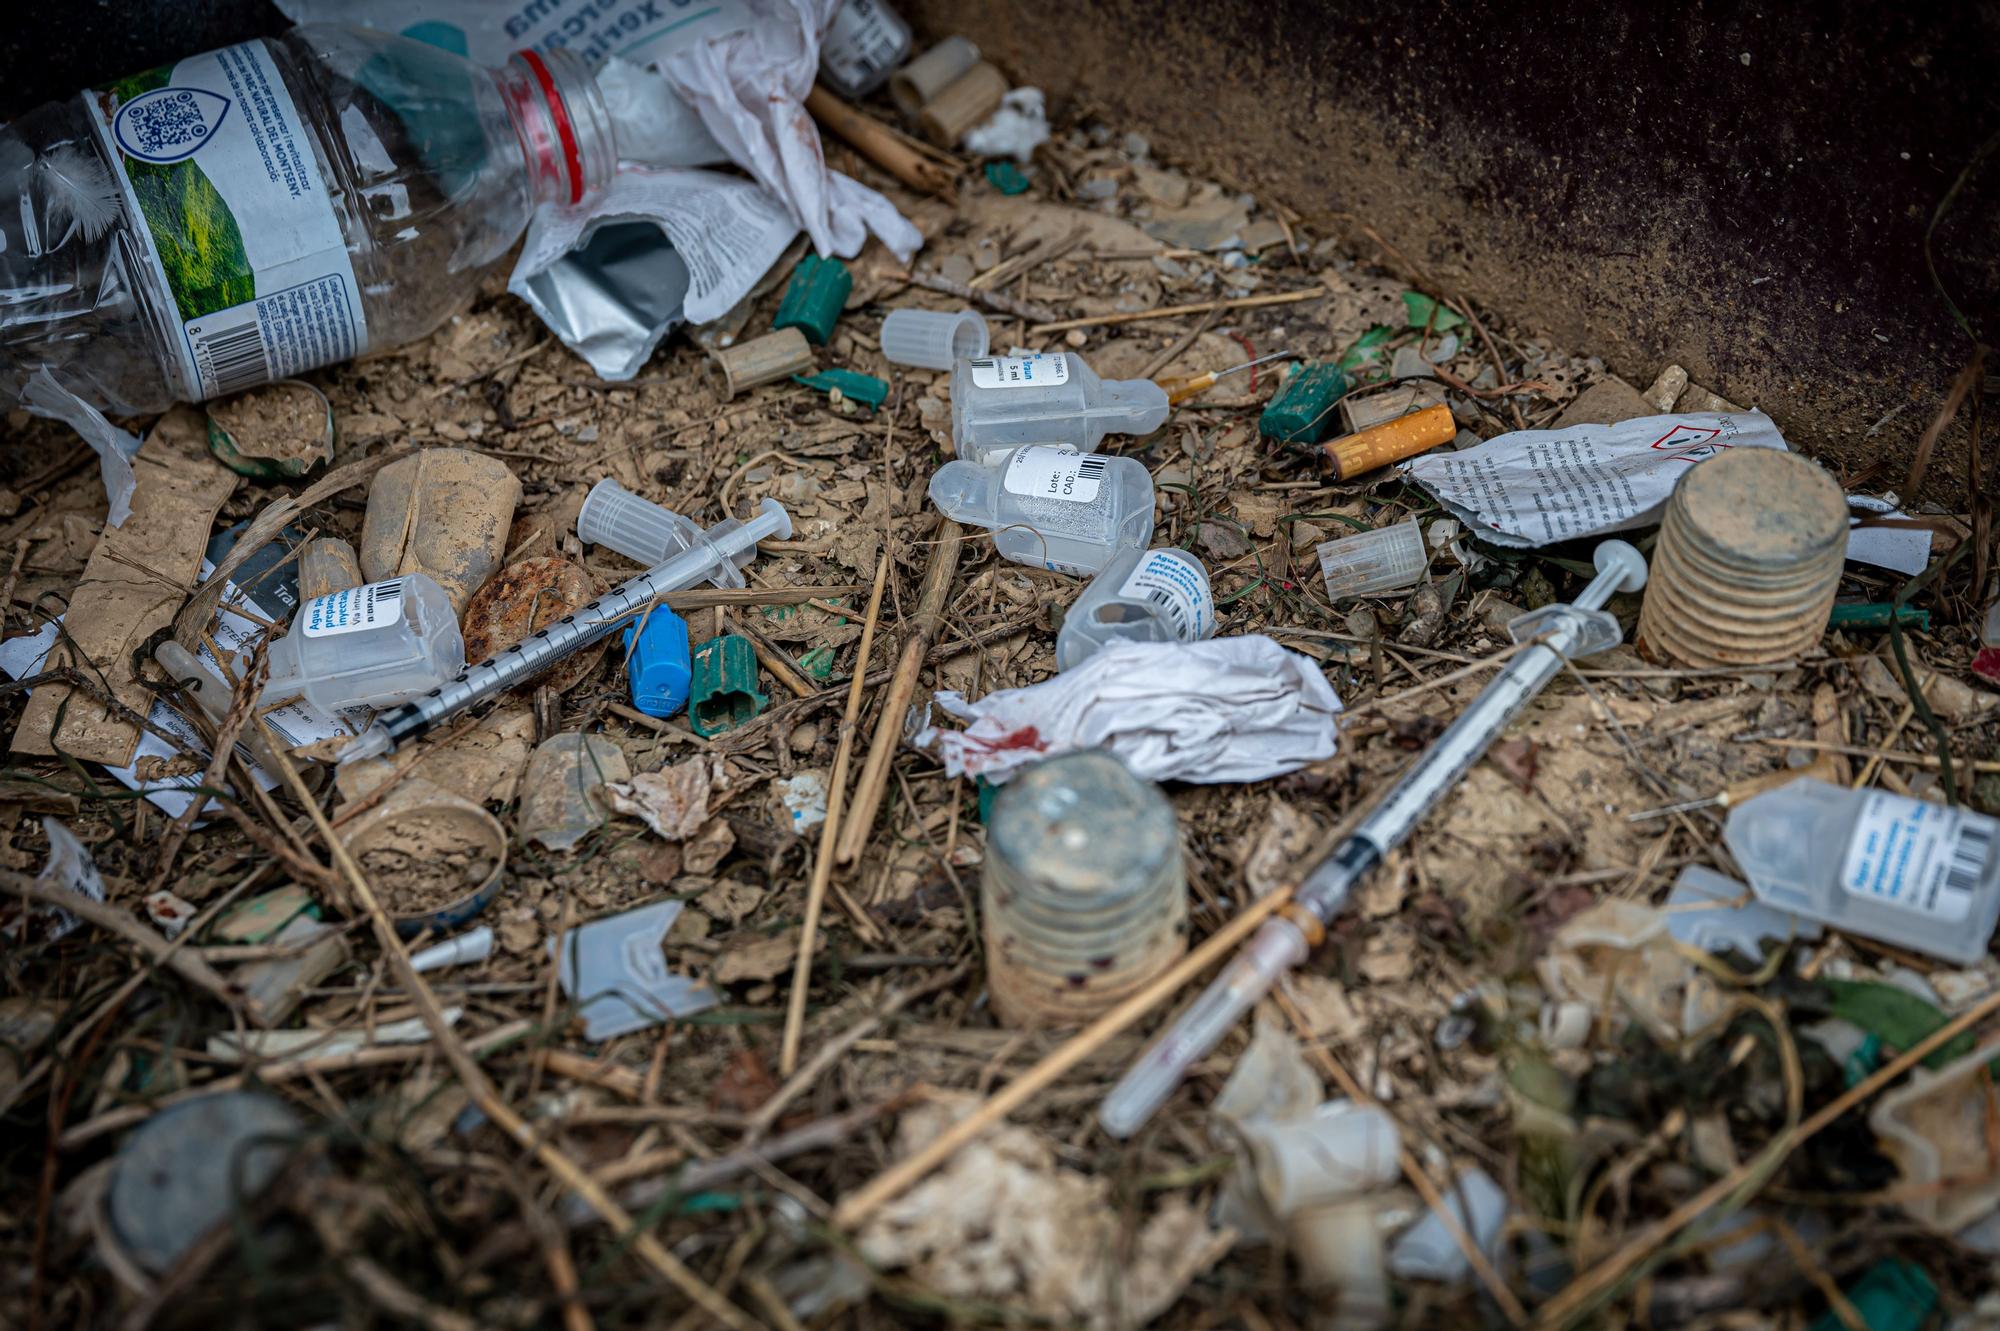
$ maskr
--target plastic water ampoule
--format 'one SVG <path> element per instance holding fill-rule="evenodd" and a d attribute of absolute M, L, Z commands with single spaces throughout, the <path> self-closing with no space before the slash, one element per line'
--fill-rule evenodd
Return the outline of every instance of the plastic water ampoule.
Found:
<path fill-rule="evenodd" d="M 1759 899 L 1766 904 L 1883 942 L 1965 965 L 1984 957 L 2000 914 L 2000 819 L 1879 790 L 1853 790 L 1812 779 L 1802 779 L 1744 801 L 1728 813 L 1724 838 Z"/>
<path fill-rule="evenodd" d="M 1120 547 L 1142 550 L 1152 535 L 1154 491 L 1150 474 L 1140 462 L 1120 456 L 1085 455 L 1070 447 L 1038 445 L 1017 449 L 986 465 L 961 460 L 948 463 L 933 476 L 928 494 L 949 519 L 993 530 L 996 550 L 1006 558 L 1029 565 L 1077 575 L 1093 574 L 1105 566 Z"/>
<path fill-rule="evenodd" d="M 1066 613 L 1056 644 L 1056 668 L 1067 671 L 1113 641 L 1163 642 L 1204 640 L 1215 631 L 1215 612 L 1208 576 L 1200 561 L 1184 550 L 1168 548 L 1142 550 L 1135 548 L 1115 554 Z"/>
<path fill-rule="evenodd" d="M 378 707 L 415 697 L 450 679 L 465 666 L 463 640 L 446 592 L 426 574 L 414 573 L 312 599 L 301 607 L 289 632 L 269 645 L 270 674 L 262 697 L 273 701 L 300 695 L 328 713 L 356 706 Z"/>
<path fill-rule="evenodd" d="M 1166 391 L 1150 380 L 1101 380 L 1078 355 L 1066 352 L 1033 355 L 966 359 L 954 363 L 950 387 L 954 446 L 961 461 L 989 461 L 996 454 L 1025 445 L 1041 443 L 1064 444 L 1085 453 L 1096 451 L 1106 433 L 1149 434 L 1164 424 L 1170 408 Z"/>

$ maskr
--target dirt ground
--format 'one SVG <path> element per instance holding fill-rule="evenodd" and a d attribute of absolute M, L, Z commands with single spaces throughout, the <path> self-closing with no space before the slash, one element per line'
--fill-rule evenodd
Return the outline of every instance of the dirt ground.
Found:
<path fill-rule="evenodd" d="M 499 287 L 422 343 L 313 376 L 335 408 L 338 465 L 406 445 L 461 448 L 505 461 L 523 485 L 507 559 L 562 557 L 609 586 L 637 567 L 575 538 L 582 496 L 602 476 L 707 525 L 776 497 L 796 522 L 748 571 L 770 602 L 686 609 L 692 641 L 745 632 L 766 656 L 759 717 L 712 738 L 632 712 L 617 649 L 559 693 L 545 687 L 401 755 L 391 783 L 421 777 L 484 805 L 509 831 L 490 958 L 425 976 L 502 1107 L 474 1096 L 434 1041 L 238 1060 L 210 1040 L 243 1027 L 231 989 L 218 993 L 90 924 L 57 942 L 10 897 L 0 1081 L 0 1325 L 708 1327 L 724 1319 L 692 1298 L 727 1299 L 745 1325 L 1204 1327 L 1575 1325 L 1802 1327 L 1888 1257 L 1919 1263 L 1954 1316 L 1988 1295 L 1991 1258 L 1924 1222 L 1859 1107 L 1805 1133 L 1812 1116 L 1920 1036 L 1867 1027 L 1830 984 L 1915 988 L 1952 1016 L 2000 991 L 1994 960 L 1958 968 L 1836 933 L 1749 959 L 1604 943 L 1615 921 L 1645 918 L 1689 864 L 1733 872 L 1717 807 L 1631 817 L 1828 754 L 1851 781 L 2000 810 L 2000 698 L 1968 674 L 1984 604 L 1971 513 L 1936 513 L 1936 559 L 1966 551 L 1909 598 L 1932 619 L 1902 633 L 1911 664 L 1939 676 L 1914 703 L 1883 632 L 1834 632 L 1804 661 L 1752 672 L 1679 668 L 1619 647 L 1564 674 L 1365 889 L 1259 1021 L 1321 1095 L 1369 1097 L 1393 1118 L 1408 1156 L 1368 1197 L 1364 1241 L 1331 1244 L 1380 1282 L 1311 1270 L 1307 1241 L 1234 1245 L 1209 1209 L 1235 1176 L 1233 1139 L 1209 1109 L 1254 1029 L 1245 1021 L 1139 1136 L 1120 1143 L 1096 1128 L 1095 1104 L 1175 1003 L 1105 1043 L 947 1166 L 855 1227 L 834 1210 L 960 1112 L 1066 1043 L 1067 1033 L 1004 1029 L 988 1011 L 977 916 L 984 839 L 977 786 L 902 746 L 859 862 L 833 875 L 795 1075 L 781 1075 L 781 1037 L 820 829 L 796 826 L 793 778 L 832 773 L 879 560 L 889 568 L 853 732 L 855 773 L 943 531 L 924 487 L 951 451 L 946 376 L 886 365 L 876 335 L 888 307 L 958 308 L 871 247 L 823 363 L 889 378 L 890 401 L 872 416 L 790 381 L 722 400 L 699 348 L 677 335 L 631 383 L 600 382 Z M 1574 595 L 1588 572 L 1589 547 L 1517 553 L 1476 546 L 1419 490 L 1385 473 L 1328 485 L 1308 457 L 1258 437 L 1269 368 L 1226 378 L 1149 437 L 1106 440 L 1154 476 L 1160 544 L 1191 549 L 1211 572 L 1221 635 L 1263 633 L 1320 664 L 1345 704 L 1336 756 L 1256 785 L 1173 785 L 1198 943 L 1350 823 L 1482 685 L 1514 613 Z M 995 348 L 1075 349 L 1105 378 L 1201 373 L 1277 351 L 1331 361 L 1390 331 L 1361 374 L 1384 374 L 1399 345 L 1434 354 L 1460 427 L 1482 437 L 1550 423 L 1606 374 L 1600 360 L 1490 320 L 1412 316 L 1405 288 L 1284 211 L 1177 172 L 1171 150 L 1091 124 L 1063 130 L 1018 198 L 971 176 L 957 205 L 894 194 L 929 237 L 918 270 L 1088 326 L 1053 332 L 987 307 Z M 420 1015 L 302 806 L 284 789 L 185 834 L 90 763 L 13 755 L 0 777 L 0 884 L 25 884 L 50 857 L 43 816 L 59 817 L 90 850 L 114 906 L 144 922 L 143 895 L 163 885 L 204 915 L 185 947 L 227 977 L 269 958 L 203 931 L 218 908 L 301 881 L 342 944 L 281 1026 L 366 1035 Z M 142 1125 L 220 1085 L 266 1087 L 297 1119 L 278 1178 L 162 1270 L 146 1270 L 107 1213 L 120 1153 Z M 920 687 L 981 695 L 1051 678 L 1056 627 L 1082 582 L 996 558 L 987 534 L 968 530 Z M 87 453 L 44 423 L 12 418 L 1 480 L 10 636 L 61 610 L 97 542 L 105 499 Z M 724 1001 L 702 1014 L 592 1044 L 558 984 L 550 948 L 583 923 L 666 899 L 686 903 L 664 944 L 667 970 L 712 982 Z M 546 737 L 581 730 L 615 744 L 631 772 L 706 784 L 669 839 L 635 816 L 607 813 L 567 852 L 530 839 L 528 753 Z M 1385 1281 L 1378 1248 L 1475 1166 L 1509 1198 L 1487 1279 Z M 1314 547 L 1415 514 L 1430 531 L 1430 582 L 1412 595 L 1330 605 Z M 1846 1064 L 1802 1030 L 1837 1013 L 1867 1028 L 1881 1064 Z M 357 541 L 366 492 L 356 487 L 311 508 L 298 527 Z M 572 1162 L 658 1242 L 612 1232 L 551 1155 Z M 252 517 L 305 482 L 243 482 L 217 526 Z M 1319 291 L 1305 299 L 1163 318 L 1104 321 L 1168 306 Z M 1887 601 L 1906 580 L 1850 564 L 1842 599 Z M 333 814 L 367 796 L 344 777 L 315 795 Z M 776 288 L 741 313 L 745 337 L 769 327 Z M 1694 1226 L 1675 1209 L 1734 1178 Z M 10 733 L 26 690 L 0 693 Z"/>

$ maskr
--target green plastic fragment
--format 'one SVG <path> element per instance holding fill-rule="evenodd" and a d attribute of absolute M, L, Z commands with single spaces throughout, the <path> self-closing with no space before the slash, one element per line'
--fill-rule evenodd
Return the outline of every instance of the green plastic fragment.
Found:
<path fill-rule="evenodd" d="M 1028 178 L 1012 161 L 997 160 L 988 163 L 983 170 L 989 183 L 1004 195 L 1012 196 L 1024 193 L 1029 187 Z"/>
<path fill-rule="evenodd" d="M 975 778 L 975 787 L 977 795 L 977 810 L 979 819 L 982 825 L 988 824 L 993 803 L 1000 788 L 983 776 Z"/>
<path fill-rule="evenodd" d="M 839 392 L 843 398 L 864 404 L 871 414 L 886 401 L 889 391 L 889 384 L 880 378 L 845 369 L 828 369 L 809 375 L 793 375 L 796 382 L 823 392 Z"/>
<path fill-rule="evenodd" d="M 1440 333 L 1464 326 L 1465 319 L 1427 294 L 1412 290 L 1406 290 L 1401 294 L 1408 313 L 1408 326 L 1419 329 L 1428 327 L 1431 331 Z"/>
<path fill-rule="evenodd" d="M 1880 1038 L 1881 1043 L 1898 1050 L 1910 1049 L 1948 1021 L 1946 1015 L 1929 1002 L 1892 984 L 1870 981 L 1828 980 L 1821 981 L 1832 998 L 1831 1013 Z M 1971 1052 L 1975 1044 L 1973 1033 L 1966 1030 L 1924 1057 L 1923 1066 L 1936 1070 Z"/>
<path fill-rule="evenodd" d="M 1938 1289 L 1924 1271 L 1912 1263 L 1899 1258 L 1886 1258 L 1873 1266 L 1843 1292 L 1870 1331 L 1916 1331 L 1929 1320 L 1938 1303 Z M 1845 1322 L 1831 1309 L 1813 1322 L 1809 1331 L 1844 1331 Z"/>
<path fill-rule="evenodd" d="M 820 646 L 797 658 L 797 664 L 804 672 L 816 680 L 823 682 L 830 680 L 836 659 L 834 649 L 828 646 Z"/>
<path fill-rule="evenodd" d="M 852 288 L 853 279 L 840 261 L 809 254 L 794 269 L 772 325 L 775 330 L 797 327 L 813 345 L 826 345 Z"/>
<path fill-rule="evenodd" d="M 1288 443 L 1316 444 L 1326 436 L 1336 423 L 1335 407 L 1348 388 L 1347 378 L 1339 366 L 1325 363 L 1305 364 L 1295 371 L 1262 413 L 1259 423 L 1259 435 Z"/>
<path fill-rule="evenodd" d="M 1842 1064 L 1843 1082 L 1849 1089 L 1863 1081 L 1874 1072 L 1881 1062 L 1881 1040 L 1876 1034 L 1866 1034 L 1861 1043 Z"/>
<path fill-rule="evenodd" d="M 691 727 L 703 737 L 712 737 L 748 723 L 768 707 L 769 698 L 757 691 L 758 666 L 752 641 L 739 635 L 723 635 L 704 642 L 694 655 L 689 711 Z"/>
<path fill-rule="evenodd" d="M 1902 625 L 1926 632 L 1930 630 L 1930 611 L 1904 606 L 1898 614 L 1891 602 L 1835 604 L 1829 620 L 1829 628 L 1889 629 L 1893 612 Z"/>
<path fill-rule="evenodd" d="M 1343 371 L 1351 371 L 1376 359 L 1380 349 L 1395 335 L 1395 331 L 1386 326 L 1378 325 L 1367 330 L 1341 358 L 1338 364 Z"/>

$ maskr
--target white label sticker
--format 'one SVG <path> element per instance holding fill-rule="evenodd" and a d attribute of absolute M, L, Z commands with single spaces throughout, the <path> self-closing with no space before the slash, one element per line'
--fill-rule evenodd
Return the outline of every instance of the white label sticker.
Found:
<path fill-rule="evenodd" d="M 1079 503 L 1089 503 L 1095 500 L 1108 464 L 1104 456 L 1083 454 L 1066 446 L 1033 445 L 1015 449 L 1009 457 L 1003 478 L 1003 486 L 1010 494 Z"/>
<path fill-rule="evenodd" d="M 980 388 L 1050 387 L 1065 384 L 1070 376 L 1066 353 L 974 358 L 969 361 L 972 386 Z"/>
<path fill-rule="evenodd" d="M 1121 597 L 1149 602 L 1157 607 L 1181 640 L 1193 642 L 1207 637 L 1214 624 L 1214 609 L 1209 581 L 1205 572 L 1196 561 L 1176 550 L 1160 549 L 1147 552 L 1118 591 Z"/>
<path fill-rule="evenodd" d="M 301 631 L 308 637 L 330 636 L 391 625 L 402 619 L 405 579 L 398 578 L 337 592 L 308 601 L 300 612 L 298 622 Z"/>
<path fill-rule="evenodd" d="M 107 152 L 119 163 L 129 214 L 145 222 L 138 232 L 157 291 L 177 307 L 183 335 L 171 343 L 186 396 L 199 401 L 356 357 L 366 348 L 366 325 L 346 245 L 309 136 L 273 60 L 261 40 L 213 51 L 123 81 L 87 96 Z"/>
<path fill-rule="evenodd" d="M 1839 883 L 1852 894 L 1952 923 L 1965 920 L 2000 826 L 2000 821 L 1881 791 L 1870 791 L 1856 820 Z"/>

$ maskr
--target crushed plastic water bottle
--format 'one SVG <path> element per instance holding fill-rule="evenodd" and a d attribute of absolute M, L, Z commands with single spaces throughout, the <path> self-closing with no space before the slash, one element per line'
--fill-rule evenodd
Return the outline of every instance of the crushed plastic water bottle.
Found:
<path fill-rule="evenodd" d="M 1967 966 L 1983 957 L 2000 916 L 2000 819 L 1879 790 L 1856 790 L 1802 778 L 1739 804 L 1728 813 L 1724 838 L 1759 899 L 1769 905 L 1847 931 Z"/>
<path fill-rule="evenodd" d="M 1102 380 L 1075 353 L 1061 352 L 1022 356 L 982 357 L 955 362 L 950 385 L 954 444 L 960 461 L 990 462 L 996 454 L 1028 444 L 1062 444 L 1086 453 L 1096 451 L 1106 433 L 1149 434 L 1165 423 L 1169 408 L 1167 391 L 1149 380 Z"/>
<path fill-rule="evenodd" d="M 1128 457 L 1083 454 L 1067 446 L 1029 446 L 1001 455 L 991 466 L 960 460 L 947 463 L 934 475 L 927 492 L 947 518 L 994 531 L 995 550 L 1010 560 L 1065 573 L 1084 576 L 1101 570 L 1120 547 L 1144 549 L 1154 526 L 1154 487 L 1145 466 Z"/>
<path fill-rule="evenodd" d="M 602 98 L 583 61 L 562 49 L 518 52 L 504 69 L 484 69 L 444 50 L 396 35 L 311 24 L 179 61 L 32 111 L 0 129 L 0 401 L 17 401 L 27 378 L 42 367 L 85 403 L 118 416 L 163 410 L 177 400 L 200 401 L 419 339 L 459 308 L 520 237 L 539 201 L 576 205 L 603 188 L 616 168 L 617 148 Z"/>
<path fill-rule="evenodd" d="M 306 601 L 295 617 L 291 631 L 269 644 L 269 675 L 262 697 L 273 701 L 300 695 L 329 713 L 356 706 L 378 707 L 424 694 L 456 675 L 465 665 L 463 641 L 447 593 L 426 574 L 412 573 Z"/>
<path fill-rule="evenodd" d="M 1215 612 L 1208 576 L 1200 562 L 1184 550 L 1165 548 L 1147 551 L 1135 549 L 1120 552 L 1101 570 L 1065 615 L 1056 643 L 1057 669 L 1067 670 L 1113 641 L 1190 642 L 1206 639 L 1215 629 Z"/>

